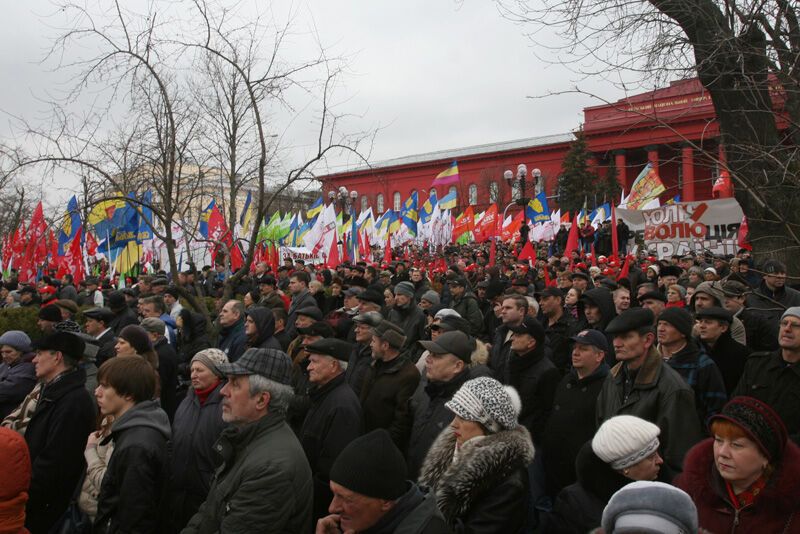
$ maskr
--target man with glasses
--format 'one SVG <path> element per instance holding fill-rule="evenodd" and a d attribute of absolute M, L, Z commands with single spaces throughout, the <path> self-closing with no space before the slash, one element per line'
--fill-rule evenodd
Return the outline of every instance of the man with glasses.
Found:
<path fill-rule="evenodd" d="M 743 395 L 754 397 L 770 405 L 780 416 L 786 425 L 790 438 L 796 443 L 800 443 L 800 404 L 796 401 L 800 393 L 800 322 L 800 305 L 788 309 L 782 314 L 778 336 L 779 350 L 771 352 L 758 352 L 750 355 L 738 385 L 732 396 Z"/>

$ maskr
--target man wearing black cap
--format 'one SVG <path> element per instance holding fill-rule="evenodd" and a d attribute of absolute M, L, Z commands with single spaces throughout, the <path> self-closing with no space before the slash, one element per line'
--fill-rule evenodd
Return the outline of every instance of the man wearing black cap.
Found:
<path fill-rule="evenodd" d="M 277 281 L 273 276 L 265 274 L 258 279 L 258 287 L 260 296 L 259 305 L 269 308 L 286 310 L 284 303 L 277 291 Z"/>
<path fill-rule="evenodd" d="M 360 315 L 370 312 L 375 312 L 380 313 L 382 310 L 385 303 L 385 300 L 382 293 L 371 287 L 370 287 L 358 295 L 359 307 L 358 311 Z"/>
<path fill-rule="evenodd" d="M 331 467 L 335 459 L 347 445 L 361 434 L 363 429 L 361 407 L 358 399 L 346 382 L 344 374 L 352 347 L 349 343 L 336 339 L 321 339 L 306 346 L 309 361 L 308 368 L 309 380 L 312 385 L 309 391 L 311 404 L 298 436 L 311 468 L 314 486 L 314 521 L 326 515 L 327 508 L 332 498 L 329 477 Z"/>
<path fill-rule="evenodd" d="M 727 393 L 721 373 L 715 362 L 704 352 L 692 336 L 693 320 L 688 311 L 682 308 L 671 307 L 664 310 L 658 318 L 657 325 L 657 349 L 663 360 L 682 377 L 694 391 L 695 405 L 699 420 L 704 427 L 708 418 L 719 412 L 727 401 Z"/>
<path fill-rule="evenodd" d="M 114 291 L 109 294 L 108 299 L 108 308 L 113 314 L 113 318 L 110 323 L 109 326 L 117 336 L 125 326 L 131 325 L 135 325 L 139 323 L 139 319 L 137 315 L 128 305 L 124 294 L 120 291 Z"/>
<path fill-rule="evenodd" d="M 580 449 L 595 434 L 596 402 L 604 381 L 609 371 L 609 367 L 605 362 L 605 356 L 609 348 L 607 340 L 603 333 L 595 330 L 583 330 L 570 338 L 574 343 L 571 355 L 571 371 L 561 379 L 556 389 L 552 410 L 543 435 L 542 445 L 539 450 L 542 456 L 546 475 L 546 493 L 554 498 L 560 490 L 576 481 L 575 460 Z"/>
<path fill-rule="evenodd" d="M 564 294 L 561 289 L 554 287 L 548 287 L 541 291 L 539 301 L 541 313 L 544 319 L 544 324 L 546 335 L 546 345 L 550 348 L 552 361 L 562 374 L 566 374 L 570 366 L 570 361 L 569 333 L 572 329 L 575 321 L 564 309 Z"/>
<path fill-rule="evenodd" d="M 394 533 L 445 534 L 451 532 L 436 504 L 435 495 L 424 491 L 413 482 L 409 481 L 405 462 L 401 453 L 393 443 L 388 433 L 381 428 L 358 438 L 349 444 L 336 460 L 331 470 L 331 487 L 333 498 L 328 509 L 331 514 L 317 522 L 316 534 L 331 534 L 372 532 L 390 534 Z"/>
<path fill-rule="evenodd" d="M 43 335 L 48 335 L 53 333 L 55 324 L 62 321 L 61 312 L 58 306 L 51 304 L 50 305 L 46 305 L 39 309 L 37 323 L 37 325 Z"/>
<path fill-rule="evenodd" d="M 469 322 L 471 329 L 470 334 L 474 336 L 481 336 L 483 327 L 483 317 L 477 299 L 473 293 L 467 290 L 467 280 L 462 276 L 456 276 L 448 281 L 448 284 L 452 298 L 450 307 Z"/>
<path fill-rule="evenodd" d="M 110 324 L 114 317 L 113 313 L 107 308 L 92 308 L 82 312 L 86 320 L 84 329 L 87 334 L 94 337 L 99 347 L 96 357 L 96 364 L 98 368 L 108 359 L 115 355 L 114 345 L 116 341 L 115 332 L 110 328 Z"/>
<path fill-rule="evenodd" d="M 372 352 L 371 345 L 373 329 L 378 326 L 383 319 L 379 312 L 375 311 L 361 313 L 353 318 L 355 343 L 353 347 L 349 358 L 345 376 L 346 381 L 356 395 L 359 396 L 367 372 L 372 362 Z"/>
<path fill-rule="evenodd" d="M 442 431 L 453 419 L 454 413 L 444 406 L 470 376 L 469 366 L 471 355 L 476 345 L 475 340 L 462 331 L 443 332 L 435 341 L 418 341 L 428 351 L 425 360 L 425 375 L 410 401 L 413 421 L 407 456 L 410 479 L 416 479 L 423 462 L 432 444 Z"/>
<path fill-rule="evenodd" d="M 96 307 L 103 307 L 105 303 L 103 294 L 99 289 L 99 285 L 100 281 L 95 277 L 87 277 L 83 282 L 83 284 L 86 288 L 86 294 L 82 300 L 79 296 L 79 305 L 92 305 Z"/>
<path fill-rule="evenodd" d="M 405 354 L 400 355 L 406 343 L 406 336 L 401 328 L 387 320 L 383 320 L 374 328 L 371 343 L 373 362 L 365 377 L 360 396 L 366 431 L 384 427 L 389 432 L 395 444 L 402 450 L 406 449 L 412 423 L 409 407 L 409 400 L 419 384 L 420 376 L 416 367 Z"/>
<path fill-rule="evenodd" d="M 765 316 L 746 307 L 746 302 L 749 288 L 741 282 L 733 280 L 728 280 L 722 283 L 723 301 L 723 306 L 737 318 L 741 321 L 745 329 L 745 337 L 748 347 L 755 351 L 772 351 L 778 349 L 778 322 L 771 321 Z"/>
<path fill-rule="evenodd" d="M 236 363 L 220 364 L 219 368 L 229 379 L 220 392 L 223 397 L 222 419 L 232 425 L 223 431 L 213 448 L 222 460 L 206 500 L 184 530 L 182 534 L 220 532 L 259 532 L 264 531 L 302 533 L 311 531 L 313 488 L 311 471 L 302 447 L 284 419 L 291 396 L 291 362 L 285 353 L 272 349 L 248 349 Z"/>
<path fill-rule="evenodd" d="M 86 467 L 83 454 L 87 437 L 95 425 L 95 407 L 90 395 L 85 388 L 86 372 L 78 366 L 86 346 L 78 336 L 65 332 L 56 332 L 34 343 L 36 377 L 40 382 L 17 409 L 4 420 L 3 424 L 24 434 L 30 452 L 31 466 L 31 483 L 26 511 L 26 527 L 34 534 L 47 533 L 67 508 L 76 486 Z"/>
<path fill-rule="evenodd" d="M 733 339 L 730 332 L 733 315 L 727 310 L 716 306 L 699 310 L 696 315 L 696 324 L 695 328 L 701 346 L 706 354 L 715 362 L 721 373 L 727 394 L 730 396 L 741 378 L 746 362 L 752 351 L 749 347 L 741 344 Z"/>
<path fill-rule="evenodd" d="M 615 336 L 613 342 L 618 364 L 614 366 L 605 381 L 597 402 L 597 422 L 598 426 L 611 417 L 618 415 L 633 415 L 659 425 L 661 445 L 660 455 L 665 460 L 661 472 L 668 481 L 680 472 L 685 453 L 702 438 L 700 422 L 696 414 L 693 391 L 678 373 L 664 363 L 655 347 L 656 338 L 653 326 L 654 316 L 649 309 L 632 309 L 624 312 L 610 322 L 605 331 Z"/>
<path fill-rule="evenodd" d="M 657 319 L 666 307 L 666 297 L 662 292 L 655 290 L 648 291 L 640 295 L 638 299 L 641 307 L 650 310 L 655 318 Z"/>
<path fill-rule="evenodd" d="M 791 307 L 800 306 L 800 292 L 790 287 L 786 287 L 786 276 L 787 270 L 785 264 L 775 259 L 768 259 L 762 267 L 763 278 L 759 286 L 747 297 L 747 307 L 767 317 L 770 321 L 779 322 L 783 311 Z"/>

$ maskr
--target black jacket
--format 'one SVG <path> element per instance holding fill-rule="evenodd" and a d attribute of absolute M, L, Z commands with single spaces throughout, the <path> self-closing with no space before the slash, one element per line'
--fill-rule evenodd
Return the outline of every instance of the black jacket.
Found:
<path fill-rule="evenodd" d="M 419 382 L 420 376 L 416 366 L 403 356 L 399 356 L 387 363 L 376 359 L 367 372 L 360 395 L 360 399 L 364 418 L 365 433 L 378 428 L 384 428 L 389 432 L 394 442 L 402 452 L 406 451 L 412 423 L 409 401 Z"/>
<path fill-rule="evenodd" d="M 96 340 L 99 347 L 95 360 L 95 363 L 98 368 L 107 360 L 115 356 L 115 350 L 116 336 L 113 329 L 109 329 Z"/>
<path fill-rule="evenodd" d="M 603 332 L 607 339 L 609 350 L 606 355 L 606 363 L 610 366 L 616 365 L 616 359 L 613 347 L 613 337 L 609 334 L 605 333 L 605 327 L 617 316 L 612 293 L 607 289 L 603 287 L 598 287 L 586 291 L 581 297 L 578 303 L 578 319 L 573 328 L 574 335 L 585 329 L 594 329 Z M 600 310 L 601 318 L 599 323 L 592 325 L 585 319 L 584 308 L 587 303 L 597 306 Z"/>
<path fill-rule="evenodd" d="M 540 444 L 543 437 L 544 428 L 551 410 L 556 389 L 561 378 L 560 374 L 551 361 L 545 356 L 544 344 L 527 354 L 519 355 L 512 351 L 503 383 L 512 386 L 518 391 L 522 403 L 522 407 L 518 421 L 530 431 L 534 444 Z"/>
<path fill-rule="evenodd" d="M 108 325 L 117 337 L 121 331 L 125 326 L 132 325 L 138 325 L 139 321 L 138 317 L 135 311 L 134 311 L 126 305 L 120 310 L 114 312 L 114 317 Z"/>
<path fill-rule="evenodd" d="M 454 419 L 454 413 L 443 405 L 451 399 L 455 393 L 470 377 L 469 369 L 465 369 L 458 375 L 448 382 L 429 382 L 425 379 L 421 381 L 410 401 L 413 423 L 407 457 L 408 475 L 410 479 L 416 480 L 417 476 L 430 447 L 443 430 Z"/>
<path fill-rule="evenodd" d="M 176 397 L 178 381 L 178 372 L 177 368 L 178 360 L 176 352 L 173 346 L 168 343 L 166 337 L 162 336 L 154 344 L 154 348 L 158 356 L 158 370 L 160 382 L 160 400 L 162 409 L 166 412 L 171 423 L 173 419 L 177 405 Z"/>
<path fill-rule="evenodd" d="M 800 292 L 789 287 L 785 287 L 773 292 L 767 287 L 766 282 L 762 280 L 758 288 L 748 295 L 746 302 L 747 308 L 753 312 L 761 314 L 770 321 L 776 323 L 780 321 L 781 316 L 786 309 L 795 306 L 800 306 Z"/>
<path fill-rule="evenodd" d="M 409 355 L 413 361 L 416 361 L 422 352 L 422 347 L 416 342 L 425 338 L 425 329 L 427 321 L 423 311 L 419 308 L 417 304 L 412 302 L 405 308 L 392 307 L 387 316 L 387 320 L 400 327 L 404 332 L 406 336 L 406 342 L 403 348 Z"/>
<path fill-rule="evenodd" d="M 330 487 L 330 470 L 334 461 L 342 450 L 353 440 L 362 434 L 363 427 L 361 409 L 358 399 L 345 381 L 344 374 L 340 374 L 322 387 L 312 387 L 309 392 L 311 404 L 298 436 L 311 468 L 314 487 L 314 521 L 328 515 L 328 508 L 333 497 Z"/>
<path fill-rule="evenodd" d="M 481 335 L 483 327 L 483 316 L 477 299 L 473 293 L 465 289 L 464 293 L 459 297 L 454 297 L 451 303 L 451 308 L 461 315 L 461 317 L 468 321 L 472 330 L 469 333 L 477 338 Z"/>
<path fill-rule="evenodd" d="M 492 371 L 493 375 L 497 380 L 502 381 L 506 375 L 509 360 L 511 352 L 510 336 L 507 340 L 509 330 L 506 325 L 501 324 L 496 330 L 492 342 L 492 346 L 489 357 L 488 366 Z"/>
<path fill-rule="evenodd" d="M 33 357 L 33 353 L 23 354 L 18 361 L 11 366 L 4 364 L 0 364 L 0 421 L 4 418 L 16 408 L 25 398 L 31 391 L 36 384 L 35 366 L 32 362 Z"/>
<path fill-rule="evenodd" d="M 180 313 L 183 323 L 178 333 L 177 353 L 179 362 L 178 369 L 181 376 L 188 379 L 190 375 L 189 367 L 191 360 L 196 353 L 212 346 L 207 333 L 207 321 L 205 316 L 199 313 L 193 312 L 184 308 Z"/>
<path fill-rule="evenodd" d="M 110 435 L 102 442 L 114 441 L 114 449 L 100 488 L 97 511 L 93 532 L 99 534 L 111 533 L 158 532 L 168 473 L 168 445 L 171 434 L 169 421 L 166 414 L 159 406 L 157 401 L 146 401 L 137 404 L 120 417 L 112 426 Z"/>
<path fill-rule="evenodd" d="M 94 429 L 96 411 L 90 395 L 85 388 L 86 375 L 84 370 L 78 369 L 62 375 L 45 387 L 25 432 L 25 438 L 29 449 L 32 467 L 31 483 L 26 510 L 26 526 L 33 534 L 46 533 L 65 511 L 86 466 L 83 453 L 89 433 Z"/>
<path fill-rule="evenodd" d="M 569 337 L 573 335 L 573 331 L 575 320 L 565 310 L 558 321 L 551 325 L 549 323 L 547 317 L 543 317 L 542 323 L 545 328 L 546 336 L 546 345 L 549 349 L 549 353 L 554 364 L 559 370 L 562 375 L 566 374 L 571 367 L 571 350 L 572 342 Z"/>
<path fill-rule="evenodd" d="M 770 351 L 778 349 L 779 321 L 771 321 L 765 316 L 759 313 L 742 307 L 734 316 L 740 320 L 745 328 L 747 347 L 753 351 Z"/>
<path fill-rule="evenodd" d="M 695 397 L 695 406 L 701 426 L 705 429 L 708 418 L 720 412 L 727 400 L 727 393 L 720 370 L 714 362 L 693 339 L 690 339 L 685 347 L 667 360 L 669 366 L 681 375 L 689 386 L 693 389 Z"/>
<path fill-rule="evenodd" d="M 357 397 L 360 396 L 361 390 L 364 383 L 365 377 L 372 363 L 372 352 L 369 343 L 364 344 L 358 343 L 353 346 L 345 375 L 345 379 Z"/>
<path fill-rule="evenodd" d="M 173 423 L 172 455 L 168 498 L 170 513 L 169 522 L 176 532 L 183 528 L 197 511 L 208 494 L 216 464 L 216 457 L 213 449 L 213 445 L 227 426 L 222 419 L 222 397 L 220 392 L 225 382 L 220 382 L 202 406 L 193 389 L 189 390 L 177 410 Z"/>
<path fill-rule="evenodd" d="M 371 534 L 451 534 L 451 531 L 438 508 L 435 495 L 410 482 L 408 491 L 397 500 L 393 508 L 386 513 L 377 523 L 364 532 Z"/>
<path fill-rule="evenodd" d="M 786 426 L 789 436 L 796 444 L 800 444 L 800 368 L 799 364 L 789 365 L 783 360 L 781 350 L 768 353 L 754 353 L 750 355 L 741 378 L 732 396 L 744 395 L 754 397 L 771 406 L 781 418 Z"/>
<path fill-rule="evenodd" d="M 748 358 L 752 352 L 750 348 L 734 340 L 729 331 L 722 334 L 722 335 L 712 347 L 705 343 L 701 342 L 704 350 L 716 364 L 722 376 L 726 391 L 730 397 L 740 380 Z"/>
<path fill-rule="evenodd" d="M 230 326 L 221 328 L 217 347 L 227 355 L 230 362 L 234 362 L 245 352 L 246 338 L 244 328 L 244 316 L 234 324 Z"/>
<path fill-rule="evenodd" d="M 576 481 L 575 459 L 580 449 L 595 434 L 595 419 L 597 398 L 601 390 L 605 379 L 609 372 L 609 367 L 603 362 L 590 376 L 580 379 L 574 370 L 562 378 L 556 390 L 553 405 L 538 453 L 542 455 L 546 476 L 548 495 L 555 496 L 562 489 Z"/>
<path fill-rule="evenodd" d="M 275 321 L 274 316 L 271 310 L 261 306 L 250 309 L 247 313 L 255 323 L 257 333 L 247 339 L 246 348 L 272 348 L 283 352 L 283 350 L 279 341 L 274 337 Z"/>

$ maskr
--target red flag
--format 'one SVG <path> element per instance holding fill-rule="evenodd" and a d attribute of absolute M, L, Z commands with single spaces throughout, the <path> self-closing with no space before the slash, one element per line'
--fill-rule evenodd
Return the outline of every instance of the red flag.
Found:
<path fill-rule="evenodd" d="M 576 214 L 572 225 L 569 232 L 566 247 L 565 245 L 564 256 L 571 257 L 572 252 L 577 251 L 579 247 L 578 234 L 578 218 L 577 214 Z"/>
<path fill-rule="evenodd" d="M 475 225 L 474 232 L 474 238 L 475 242 L 483 242 L 496 235 L 498 213 L 496 204 L 492 204 L 484 213 L 484 214 L 480 221 Z"/>
<path fill-rule="evenodd" d="M 336 237 L 333 238 L 331 246 L 326 263 L 327 268 L 335 269 L 340 263 L 339 257 L 338 244 Z"/>
<path fill-rule="evenodd" d="M 616 210 L 614 205 L 612 204 L 611 208 L 612 228 L 611 226 L 612 248 L 612 258 L 618 258 L 619 250 L 619 243 L 617 231 L 617 225 Z"/>
<path fill-rule="evenodd" d="M 519 261 L 529 260 L 532 261 L 536 261 L 537 258 L 535 249 L 530 241 L 527 241 L 520 251 L 518 258 Z"/>
<path fill-rule="evenodd" d="M 383 262 L 388 265 L 392 262 L 391 239 L 391 234 L 387 231 L 386 245 L 385 245 Z"/>
<path fill-rule="evenodd" d="M 544 266 L 544 278 L 545 286 L 548 287 L 554 287 L 557 285 L 555 280 L 551 280 L 548 266 Z"/>
<path fill-rule="evenodd" d="M 88 256 L 92 257 L 96 256 L 98 244 L 93 234 L 89 232 L 86 232 L 86 252 Z"/>
<path fill-rule="evenodd" d="M 737 239 L 739 248 L 743 248 L 751 251 L 753 250 L 752 246 L 749 242 L 748 238 L 749 230 L 748 224 L 746 215 L 743 218 L 739 230 Z"/>
<path fill-rule="evenodd" d="M 240 269 L 244 263 L 244 259 L 238 246 L 233 243 L 232 235 L 224 219 L 217 206 L 215 204 L 208 219 L 208 231 L 209 239 L 221 242 L 225 245 L 230 253 L 230 266 L 233 271 Z M 216 261 L 216 257 L 218 253 L 218 247 L 213 245 L 214 249 L 211 260 Z"/>
<path fill-rule="evenodd" d="M 82 227 L 79 227 L 72 241 L 68 247 L 65 247 L 65 254 L 63 258 L 62 266 L 73 275 L 74 282 L 77 286 L 83 280 L 85 275 L 84 270 L 83 252 L 81 246 Z M 87 242 L 89 241 L 87 235 Z"/>
<path fill-rule="evenodd" d="M 45 234 L 47 227 L 43 214 L 43 210 L 41 200 L 37 205 L 33 213 L 25 238 L 27 243 L 20 267 L 19 272 L 19 280 L 25 282 L 35 280 L 38 264 L 46 259 L 46 246 L 44 242 Z"/>
<path fill-rule="evenodd" d="M 630 268 L 630 262 L 633 256 L 629 255 L 626 256 L 624 264 L 618 276 L 617 277 L 617 281 L 621 280 L 628 277 L 629 272 Z"/>
<path fill-rule="evenodd" d="M 591 259 L 592 266 L 597 266 L 597 256 L 595 252 L 595 247 L 593 242 L 590 246 L 591 254 L 592 258 Z"/>

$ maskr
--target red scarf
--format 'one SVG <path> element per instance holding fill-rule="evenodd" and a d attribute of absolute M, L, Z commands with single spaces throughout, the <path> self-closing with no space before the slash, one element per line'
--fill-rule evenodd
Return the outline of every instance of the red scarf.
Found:
<path fill-rule="evenodd" d="M 195 394 L 197 397 L 201 406 L 203 406 L 209 396 L 216 388 L 220 382 L 218 379 L 213 385 L 206 389 L 200 390 L 195 390 Z"/>
<path fill-rule="evenodd" d="M 738 511 L 752 504 L 764 488 L 766 485 L 766 479 L 762 474 L 748 489 L 737 495 L 735 493 L 730 483 L 726 482 L 726 486 L 731 502 Z"/>

